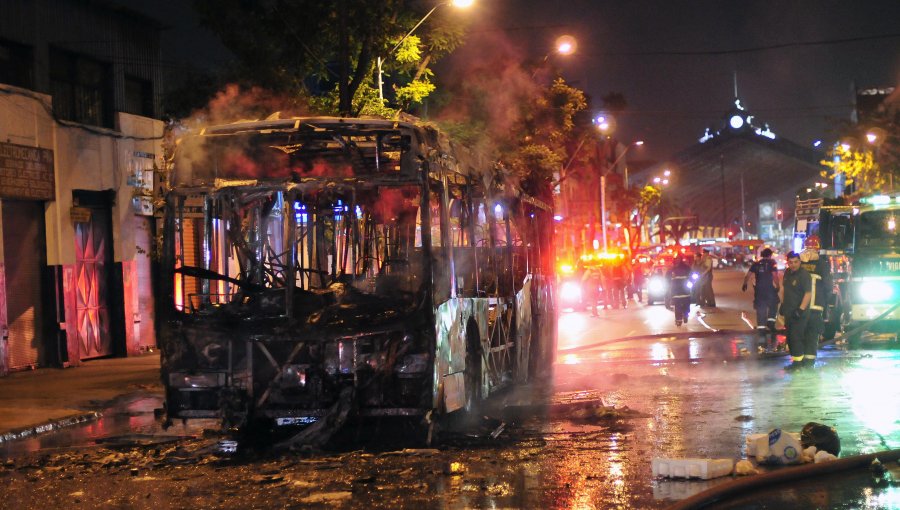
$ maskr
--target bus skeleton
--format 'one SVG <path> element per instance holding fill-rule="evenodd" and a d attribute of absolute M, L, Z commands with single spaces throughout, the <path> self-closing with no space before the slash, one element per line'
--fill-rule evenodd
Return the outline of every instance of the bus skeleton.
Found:
<path fill-rule="evenodd" d="M 293 425 L 308 428 L 294 437 L 309 440 L 309 429 L 324 429 L 324 438 L 350 417 L 385 416 L 420 416 L 429 430 L 438 417 L 473 406 L 502 387 L 526 381 L 551 367 L 555 344 L 550 207 L 497 178 L 493 164 L 463 149 L 432 128 L 406 122 L 336 118 L 300 118 L 237 123 L 210 128 L 180 138 L 166 176 L 156 311 L 167 419 L 216 418 L 229 427 Z"/>

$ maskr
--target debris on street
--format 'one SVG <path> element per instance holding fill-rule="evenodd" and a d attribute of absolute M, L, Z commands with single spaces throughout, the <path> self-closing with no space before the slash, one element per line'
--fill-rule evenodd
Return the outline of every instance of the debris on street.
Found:
<path fill-rule="evenodd" d="M 699 459 L 695 458 L 679 459 L 653 458 L 652 463 L 652 472 L 654 477 L 685 478 L 697 478 L 705 480 L 726 476 L 732 473 L 734 465 L 732 459 Z"/>
<path fill-rule="evenodd" d="M 739 476 L 750 475 L 755 475 L 759 473 L 759 470 L 755 467 L 751 461 L 743 459 L 735 463 L 734 474 Z"/>

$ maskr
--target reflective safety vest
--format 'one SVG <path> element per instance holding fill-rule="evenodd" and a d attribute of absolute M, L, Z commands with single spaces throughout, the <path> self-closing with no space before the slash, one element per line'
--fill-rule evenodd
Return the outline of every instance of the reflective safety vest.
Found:
<path fill-rule="evenodd" d="M 823 311 L 827 303 L 827 299 L 830 289 L 826 287 L 827 280 L 830 280 L 830 271 L 827 260 L 820 258 L 818 254 L 815 250 L 807 249 L 800 254 L 801 262 L 801 267 L 805 269 L 810 275 L 812 279 L 811 292 L 811 298 L 809 308 L 812 310 Z"/>

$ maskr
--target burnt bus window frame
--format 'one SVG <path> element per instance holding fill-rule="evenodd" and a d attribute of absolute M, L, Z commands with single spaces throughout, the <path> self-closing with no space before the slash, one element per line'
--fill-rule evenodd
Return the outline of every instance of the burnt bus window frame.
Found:
<path fill-rule="evenodd" d="M 173 305 L 177 311 L 187 314 L 197 313 L 207 307 L 231 304 L 243 285 L 269 291 L 286 290 L 321 291 L 336 283 L 347 283 L 365 294 L 384 294 L 386 288 L 418 296 L 423 290 L 425 253 L 416 219 L 420 205 L 421 185 L 381 185 L 366 190 L 347 187 L 340 196 L 349 197 L 349 201 L 322 199 L 319 193 L 274 188 L 258 189 L 235 188 L 197 198 L 202 193 L 193 193 L 195 202 L 203 199 L 203 218 L 185 216 L 187 198 L 177 201 L 173 226 L 175 275 Z M 384 200 L 385 188 L 396 188 L 406 210 L 396 206 L 391 212 L 404 217 L 377 221 L 376 217 L 384 214 L 375 198 Z M 290 316 L 292 293 L 286 292 L 284 315 Z M 366 204 L 357 202 L 356 197 L 366 192 L 370 195 Z M 241 196 L 257 197 L 236 206 Z M 216 274 L 203 276 L 197 269 Z"/>

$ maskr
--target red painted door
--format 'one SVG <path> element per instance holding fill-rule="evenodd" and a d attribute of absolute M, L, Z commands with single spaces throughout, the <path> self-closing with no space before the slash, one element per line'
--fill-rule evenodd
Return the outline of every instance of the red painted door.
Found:
<path fill-rule="evenodd" d="M 81 360 L 112 355 L 112 341 L 110 333 L 109 310 L 107 305 L 109 260 L 111 237 L 109 233 L 109 212 L 103 209 L 91 208 L 91 222 L 75 224 L 76 259 L 75 266 L 76 321 Z"/>

